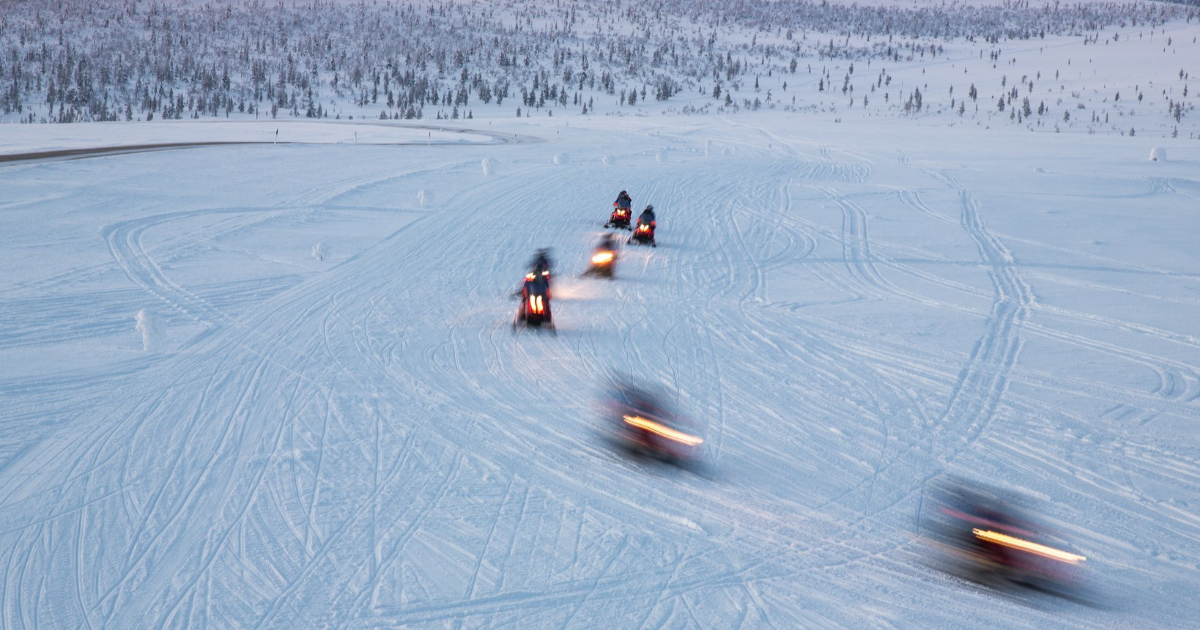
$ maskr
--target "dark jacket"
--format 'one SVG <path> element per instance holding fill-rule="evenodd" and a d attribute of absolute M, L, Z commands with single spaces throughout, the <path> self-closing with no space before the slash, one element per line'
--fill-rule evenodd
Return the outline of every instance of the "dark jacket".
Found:
<path fill-rule="evenodd" d="M 545 277 L 539 274 L 525 281 L 524 289 L 526 299 L 530 295 L 534 295 L 548 297 L 549 293 L 549 285 Z"/>
<path fill-rule="evenodd" d="M 538 253 L 531 264 L 531 271 L 540 277 L 542 271 L 550 272 L 552 269 L 552 262 L 548 254 L 544 251 Z"/>

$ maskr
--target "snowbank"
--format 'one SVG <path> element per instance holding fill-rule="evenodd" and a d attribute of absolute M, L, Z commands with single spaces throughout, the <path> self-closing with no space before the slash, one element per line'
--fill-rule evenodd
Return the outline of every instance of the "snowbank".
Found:
<path fill-rule="evenodd" d="M 143 347 L 143 351 L 153 351 L 160 343 L 161 332 L 156 318 L 144 308 L 135 315 L 136 322 L 135 329 L 142 335 Z"/>
<path fill-rule="evenodd" d="M 412 144 L 484 143 L 492 141 L 490 137 L 480 134 L 400 125 L 393 123 L 363 123 L 352 121 L 330 121 L 310 122 L 265 120 L 261 121 L 205 121 L 98 123 L 61 125 L 6 125 L 0 140 L 0 154 L 10 154 L 81 149 L 116 146 L 127 147 L 147 145 L 206 143 L 289 143 L 395 145 Z"/>

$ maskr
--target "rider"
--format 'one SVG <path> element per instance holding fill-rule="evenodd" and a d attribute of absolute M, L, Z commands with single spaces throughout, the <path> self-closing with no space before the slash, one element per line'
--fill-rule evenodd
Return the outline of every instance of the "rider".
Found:
<path fill-rule="evenodd" d="M 531 270 L 534 275 L 540 277 L 544 277 L 548 280 L 552 267 L 552 262 L 549 255 L 549 250 L 545 248 L 538 249 L 531 264 Z"/>
<path fill-rule="evenodd" d="M 621 190 L 614 204 L 614 207 L 621 210 L 630 211 L 632 202 L 630 195 L 625 190 Z"/>
<path fill-rule="evenodd" d="M 654 209 L 652 205 L 647 205 L 643 212 L 639 217 L 638 224 L 649 224 L 652 235 L 656 227 Z"/>
<path fill-rule="evenodd" d="M 595 249 L 596 252 L 607 251 L 615 252 L 616 248 L 615 240 L 611 233 L 604 233 Z"/>

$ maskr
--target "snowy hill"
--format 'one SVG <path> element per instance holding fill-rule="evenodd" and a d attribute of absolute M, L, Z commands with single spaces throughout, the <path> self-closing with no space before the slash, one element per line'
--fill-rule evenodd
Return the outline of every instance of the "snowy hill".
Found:
<path fill-rule="evenodd" d="M 1200 6 L 1151 2 L 833 2 L 789 1 L 757 3 L 681 0 L 629 4 L 575 0 L 553 3 L 277 3 L 245 2 L 165 3 L 65 0 L 51 7 L 35 2 L 15 2 L 0 21 L 0 122 L 152 121 L 194 119 L 495 119 L 584 115 L 725 114 L 764 109 L 813 114 L 834 112 L 844 119 L 883 117 L 958 125 L 1011 125 L 1031 130 L 1200 137 L 1190 76 L 1198 71 Z"/>
<path fill-rule="evenodd" d="M 685 628 L 1184 628 L 1200 617 L 1200 367 L 1199 148 L 1192 114 L 1188 83 L 1200 32 L 1185 7 L 1096 3 L 1053 12 L 1036 3 L 989 8 L 1061 25 L 1088 11 L 1140 21 L 1002 41 L 905 35 L 903 53 L 862 52 L 870 28 L 846 38 L 810 33 L 792 75 L 790 56 L 763 58 L 762 39 L 787 36 L 783 24 L 759 32 L 751 9 L 720 24 L 720 42 L 686 93 L 621 105 L 601 87 L 580 91 L 597 106 L 515 118 L 516 103 L 467 106 L 471 120 L 397 120 L 335 96 L 329 120 L 241 115 L 151 121 L 0 125 L 0 542 L 0 628 L 217 628 Z M 1078 598 L 990 588 L 939 572 L 920 538 L 931 487 L 954 475 L 1023 495 L 1044 522 L 1087 559 Z M 613 375 L 655 386 L 703 435 L 704 466 L 696 472 L 625 456 L 611 445 L 598 399 Z M 579 277 L 619 189 L 658 209 L 658 248 L 624 246 L 615 281 Z M 553 247 L 557 335 L 512 330 L 515 290 L 535 248 Z M 495 26 L 524 11 L 616 12 L 615 5 L 579 3 L 542 7 L 459 3 L 420 22 L 438 29 L 468 13 Z M 718 49 L 739 61 L 733 98 L 711 96 Z M 661 12 L 699 24 L 713 16 L 662 3 Z M 334 23 L 368 6 L 320 5 Z M 654 19 L 654 5 L 622 6 L 628 20 Z M 0 38 L 33 35 L 7 14 Z"/>

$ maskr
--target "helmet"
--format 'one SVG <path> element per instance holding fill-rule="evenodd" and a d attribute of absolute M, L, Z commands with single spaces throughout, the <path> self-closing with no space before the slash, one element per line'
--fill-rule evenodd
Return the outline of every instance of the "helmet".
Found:
<path fill-rule="evenodd" d="M 645 211 L 649 211 L 653 212 L 654 210 L 654 209 L 653 205 L 647 205 L 645 209 Z"/>
<path fill-rule="evenodd" d="M 626 195 L 628 194 L 627 191 L 623 190 L 618 194 L 622 195 Z"/>

